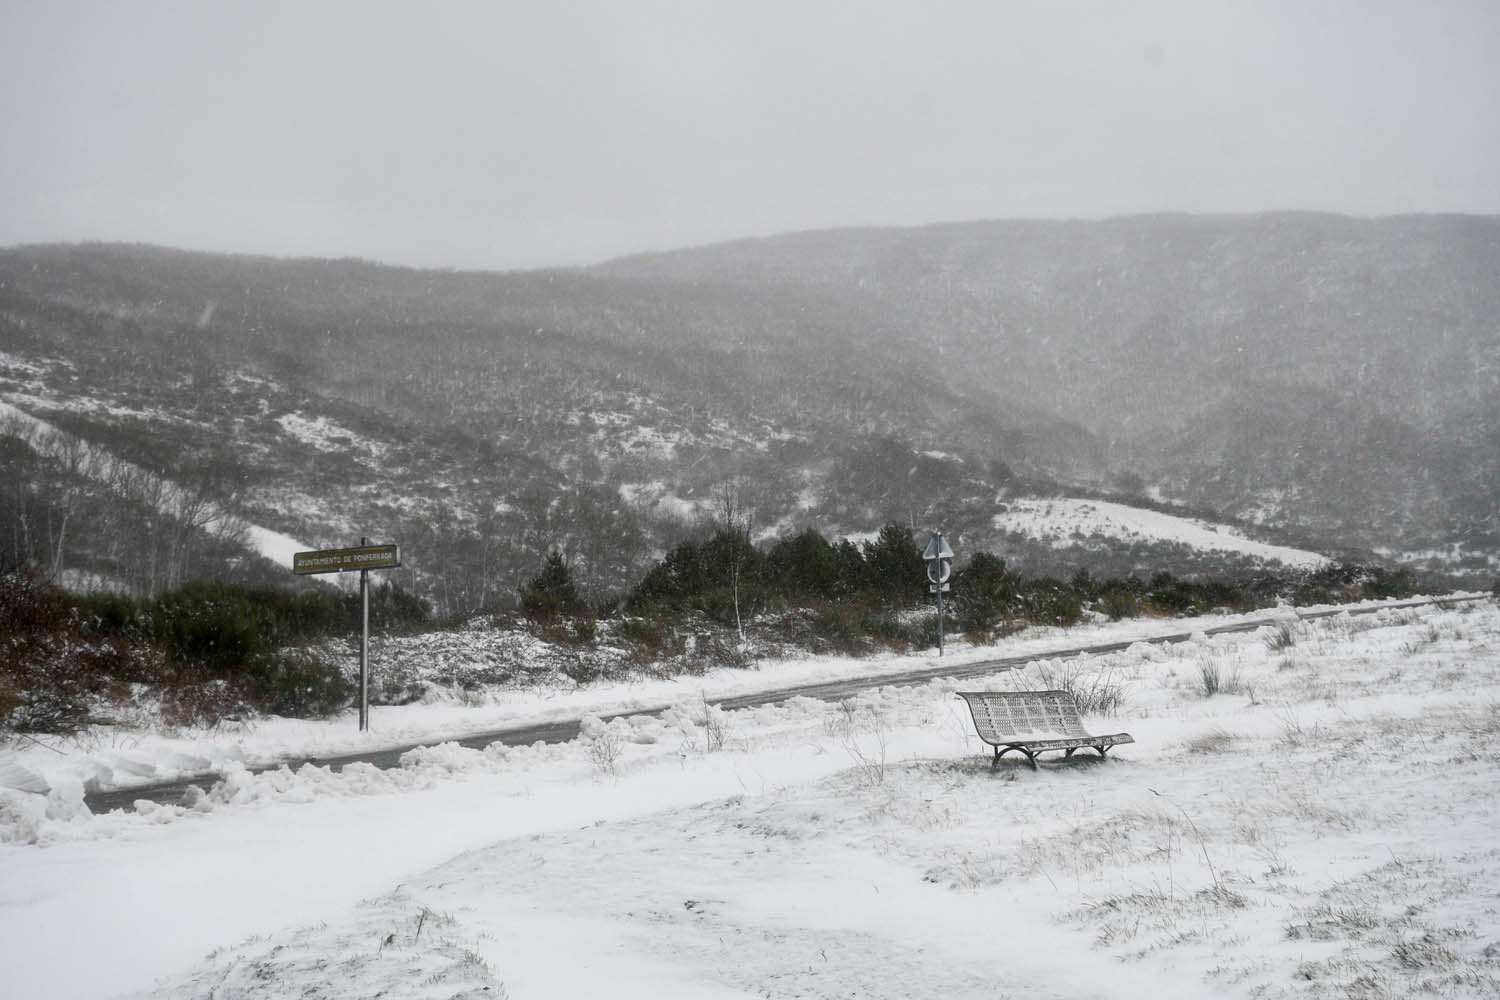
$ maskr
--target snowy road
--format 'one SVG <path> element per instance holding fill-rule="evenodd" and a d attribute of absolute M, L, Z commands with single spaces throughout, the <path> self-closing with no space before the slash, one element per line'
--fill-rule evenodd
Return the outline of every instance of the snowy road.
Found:
<path fill-rule="evenodd" d="M 1017 655 L 810 684 L 777 687 L 759 692 L 726 698 L 717 702 L 724 711 L 777 704 L 796 696 L 837 702 L 874 687 L 919 685 L 940 677 L 962 678 L 981 677 L 1021 667 L 1038 657 L 1035 651 Z M 563 743 L 578 737 L 581 718 L 532 725 L 467 733 L 336 756 L 294 757 L 251 769 L 257 772 L 285 766 L 295 770 L 306 764 L 339 770 L 351 763 L 367 763 L 382 769 L 398 767 L 402 755 L 420 746 L 447 741 L 478 750 L 495 743 L 524 747 L 536 742 Z M 135 802 L 144 799 L 161 803 L 179 803 L 190 785 L 207 786 L 221 776 L 207 772 L 157 784 L 88 794 L 84 801 L 94 813 L 133 808 Z M 1136 642 L 1176 644 L 1190 640 L 1193 631 L 1176 632 L 1047 650 L 1045 656 L 1056 657 L 1103 654 L 1122 650 Z M 1420 607 L 1441 599 L 1421 598 L 1373 606 L 1298 612 L 1305 621 L 1341 614 L 1368 614 L 1383 609 Z M 1248 632 L 1273 623 L 1273 617 L 1259 617 L 1201 629 L 1206 636 Z M 621 713 L 606 713 L 603 718 L 655 715 L 669 707 L 663 704 Z M 1483 600 L 1483 596 L 1471 595 L 1442 599 L 1446 602 Z"/>

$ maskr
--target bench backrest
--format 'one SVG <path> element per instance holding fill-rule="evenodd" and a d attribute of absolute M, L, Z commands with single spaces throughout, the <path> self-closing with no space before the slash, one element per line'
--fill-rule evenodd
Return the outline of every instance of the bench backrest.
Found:
<path fill-rule="evenodd" d="M 999 742 L 1020 738 L 1075 738 L 1088 736 L 1073 696 L 1061 690 L 1010 692 L 958 692 L 968 703 L 979 735 L 988 741 Z"/>

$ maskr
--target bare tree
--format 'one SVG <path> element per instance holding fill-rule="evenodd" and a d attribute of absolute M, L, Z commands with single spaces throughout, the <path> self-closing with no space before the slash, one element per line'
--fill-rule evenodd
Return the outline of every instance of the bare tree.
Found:
<path fill-rule="evenodd" d="M 716 486 L 712 492 L 712 516 L 716 531 L 724 533 L 734 543 L 730 546 L 729 567 L 737 634 L 742 645 L 746 642 L 741 607 L 741 579 L 747 550 L 751 544 L 750 539 L 753 510 L 746 502 L 744 484 L 739 476 L 734 476 Z"/>
<path fill-rule="evenodd" d="M 49 577 L 55 581 L 60 581 L 64 569 L 69 523 L 74 516 L 84 496 L 85 480 L 91 461 L 91 450 L 86 443 L 73 436 L 60 436 L 49 449 L 57 481 L 48 498 L 49 510 Z"/>

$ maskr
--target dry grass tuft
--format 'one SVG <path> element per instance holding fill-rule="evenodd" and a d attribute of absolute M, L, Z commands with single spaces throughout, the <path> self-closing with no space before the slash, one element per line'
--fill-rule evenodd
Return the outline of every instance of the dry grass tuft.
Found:
<path fill-rule="evenodd" d="M 1186 746 L 1189 752 L 1199 754 L 1214 754 L 1226 752 L 1239 737 L 1222 729 L 1215 729 L 1191 738 L 1186 741 Z"/>
<path fill-rule="evenodd" d="M 1206 651 L 1198 654 L 1197 663 L 1199 682 L 1199 689 L 1205 699 L 1219 694 L 1234 695 L 1245 694 L 1248 690 L 1241 677 L 1238 655 L 1219 652 Z"/>

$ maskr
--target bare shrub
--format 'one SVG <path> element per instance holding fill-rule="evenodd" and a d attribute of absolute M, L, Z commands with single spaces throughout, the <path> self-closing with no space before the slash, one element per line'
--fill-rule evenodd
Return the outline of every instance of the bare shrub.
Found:
<path fill-rule="evenodd" d="M 1116 680 L 1112 669 L 1094 670 L 1087 663 L 1078 661 L 1063 661 L 1056 664 L 1041 662 L 1035 665 L 1036 674 L 1042 685 L 1050 689 L 1062 690 L 1073 697 L 1082 715 L 1114 716 L 1124 704 L 1125 696 L 1122 684 Z"/>
<path fill-rule="evenodd" d="M 1287 747 L 1297 749 L 1321 739 L 1325 735 L 1322 726 L 1318 724 L 1305 724 L 1292 710 L 1288 709 L 1278 713 L 1278 718 L 1281 723 L 1282 733 L 1280 742 Z"/>
<path fill-rule="evenodd" d="M 238 689 L 225 680 L 218 679 L 198 683 L 165 688 L 161 695 L 161 723 L 170 730 L 217 727 L 219 723 L 252 714 Z"/>
<path fill-rule="evenodd" d="M 707 668 L 719 668 L 748 669 L 756 664 L 749 644 L 742 639 L 736 641 L 734 637 L 714 633 L 707 636 L 695 649 Z"/>
<path fill-rule="evenodd" d="M 724 749 L 727 737 L 727 721 L 723 709 L 708 702 L 705 693 L 702 698 L 705 753 L 715 753 Z"/>
<path fill-rule="evenodd" d="M 825 721 L 825 730 L 835 737 L 854 763 L 856 772 L 867 783 L 873 786 L 883 784 L 886 776 L 888 740 L 888 721 L 884 714 L 872 706 L 858 706 L 853 699 L 845 699 Z"/>
<path fill-rule="evenodd" d="M 596 772 L 602 775 L 611 775 L 615 774 L 623 752 L 624 742 L 621 736 L 611 728 L 605 727 L 595 733 L 586 743 L 586 749 L 590 760 Z"/>

